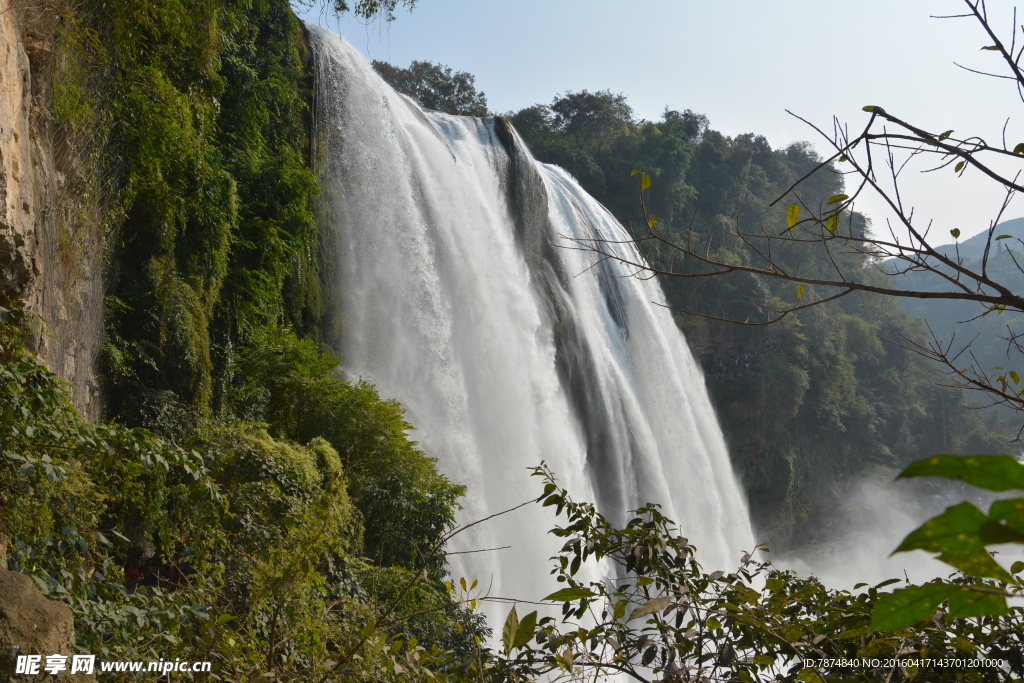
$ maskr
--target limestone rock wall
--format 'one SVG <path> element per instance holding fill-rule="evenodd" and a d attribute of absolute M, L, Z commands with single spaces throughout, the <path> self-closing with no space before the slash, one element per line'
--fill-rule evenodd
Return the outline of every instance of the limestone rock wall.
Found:
<path fill-rule="evenodd" d="M 100 414 L 96 364 L 102 340 L 103 289 L 102 270 L 102 234 L 98 224 L 82 219 L 83 211 L 67 211 L 68 206 L 81 207 L 89 198 L 73 196 L 84 184 L 72 182 L 76 167 L 74 150 L 65 150 L 55 164 L 53 127 L 46 104 L 47 73 L 53 58 L 52 35 L 53 14 L 46 11 L 44 3 L 21 4 L 22 0 L 0 0 L 0 305 L 22 304 L 38 316 L 33 325 L 32 345 L 49 367 L 70 385 L 75 406 L 88 418 L 95 419 Z"/>
<path fill-rule="evenodd" d="M 31 69 L 10 0 L 0 0 L 0 203 L 0 295 L 7 301 L 22 299 L 40 273 L 33 255 L 39 218 L 41 183 L 35 163 L 29 122 L 31 107 Z"/>

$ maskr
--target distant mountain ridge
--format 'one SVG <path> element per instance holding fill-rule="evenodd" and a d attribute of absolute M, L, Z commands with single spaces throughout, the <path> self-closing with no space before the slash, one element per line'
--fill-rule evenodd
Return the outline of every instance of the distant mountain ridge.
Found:
<path fill-rule="evenodd" d="M 1003 235 L 1010 235 L 1012 239 L 993 240 L 992 251 L 990 258 L 1010 248 L 1019 253 L 1024 253 L 1024 246 L 1020 240 L 1024 240 L 1024 217 L 1001 222 L 996 227 L 992 237 L 997 238 Z M 959 255 L 966 262 L 982 259 L 989 231 L 985 230 L 959 243 Z M 957 252 L 956 244 L 938 246 L 935 250 L 947 256 L 955 256 Z"/>
<path fill-rule="evenodd" d="M 924 319 L 938 339 L 946 343 L 952 342 L 957 351 L 970 341 L 970 350 L 981 367 L 987 371 L 994 367 L 1005 367 L 1008 361 L 1007 346 L 1008 327 L 1015 330 L 1024 329 L 1024 315 L 1016 312 L 992 313 L 980 317 L 986 310 L 983 305 L 972 301 L 960 301 L 905 298 L 900 301 L 912 315 Z M 1024 217 L 1000 223 L 993 232 L 993 241 L 987 269 L 988 274 L 996 281 L 1016 292 L 1024 292 L 1024 276 L 1011 254 L 1024 268 Z M 935 250 L 955 260 L 958 252 L 964 266 L 980 270 L 980 262 L 984 255 L 988 231 L 984 231 L 956 245 L 942 245 Z M 890 277 L 893 286 L 900 289 L 922 291 L 950 291 L 952 284 L 931 271 L 913 271 Z M 886 265 L 899 266 L 894 259 L 890 259 Z M 996 240 L 1003 235 L 1011 235 L 1008 239 Z M 965 366 L 971 357 L 963 355 Z"/>

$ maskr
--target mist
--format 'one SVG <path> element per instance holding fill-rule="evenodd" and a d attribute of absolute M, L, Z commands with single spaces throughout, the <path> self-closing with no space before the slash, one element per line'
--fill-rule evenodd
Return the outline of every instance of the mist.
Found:
<path fill-rule="evenodd" d="M 858 583 L 877 584 L 885 580 L 897 578 L 915 584 L 924 583 L 938 577 L 949 577 L 955 570 L 926 552 L 919 550 L 892 554 L 908 534 L 930 518 L 965 500 L 965 492 L 957 486 L 947 486 L 943 491 L 938 482 L 897 481 L 887 484 L 863 478 L 851 487 L 851 495 L 841 507 L 839 521 L 834 524 L 833 542 L 774 557 L 774 564 L 802 575 L 814 575 L 830 588 L 851 590 Z M 1008 553 L 996 558 L 1006 565 Z M 984 504 L 978 499 L 971 502 Z"/>

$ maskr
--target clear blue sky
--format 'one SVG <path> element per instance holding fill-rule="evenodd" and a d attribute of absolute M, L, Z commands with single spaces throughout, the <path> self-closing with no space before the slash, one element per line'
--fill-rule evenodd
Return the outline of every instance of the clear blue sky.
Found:
<path fill-rule="evenodd" d="M 674 0 L 420 0 L 412 14 L 402 9 L 391 25 L 306 12 L 305 19 L 334 28 L 369 57 L 405 66 L 413 59 L 437 62 L 474 74 L 493 111 L 503 112 L 550 101 L 557 93 L 584 89 L 623 92 L 639 117 L 658 118 L 666 106 L 707 114 L 713 127 L 729 135 L 752 132 L 764 135 L 774 147 L 808 139 L 824 152 L 813 131 L 784 112 L 788 109 L 828 128 L 834 114 L 854 128 L 866 119 L 860 108 L 871 103 L 937 131 L 952 129 L 998 140 L 1007 116 L 1009 145 L 1024 141 L 1024 107 L 1011 84 L 963 72 L 953 61 L 980 69 L 999 69 L 996 53 L 978 50 L 989 42 L 973 20 L 937 20 L 928 15 L 962 13 L 965 5 L 959 0 Z M 965 237 L 986 228 L 1000 197 L 979 177 L 953 178 L 950 171 L 907 178 L 908 200 L 924 218 L 935 219 L 935 243 L 950 242 L 949 229 L 959 228 Z M 996 28 L 1011 31 L 1011 2 L 989 2 Z M 877 231 L 887 216 L 879 203 L 867 201 L 858 207 L 873 218 Z M 1024 204 L 1014 204 L 1004 218 L 1024 216 Z"/>

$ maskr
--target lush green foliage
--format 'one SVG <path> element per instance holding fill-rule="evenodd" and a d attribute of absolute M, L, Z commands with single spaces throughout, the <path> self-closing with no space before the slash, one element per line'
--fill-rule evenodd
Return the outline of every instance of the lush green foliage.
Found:
<path fill-rule="evenodd" d="M 351 384 L 334 375 L 339 365 L 338 359 L 310 340 L 300 340 L 288 331 L 276 331 L 255 338 L 252 348 L 241 354 L 234 367 L 239 380 L 237 412 L 250 418 L 270 423 L 273 436 L 306 444 L 322 437 L 340 454 L 340 463 L 348 476 L 350 492 L 366 526 L 365 553 L 379 563 L 414 569 L 427 559 L 433 577 L 439 579 L 443 572 L 443 556 L 429 557 L 432 546 L 454 523 L 453 512 L 465 488 L 454 485 L 436 471 L 434 459 L 425 457 L 405 435 L 410 426 L 404 419 L 404 411 L 397 401 L 381 401 L 372 385 L 362 382 Z"/>
<path fill-rule="evenodd" d="M 923 358 L 882 340 L 922 339 L 923 329 L 895 302 L 878 297 L 853 295 L 829 306 L 800 311 L 769 327 L 748 327 L 680 313 L 676 318 L 700 360 L 738 472 L 742 475 L 758 534 L 778 550 L 829 542 L 842 515 L 835 502 L 846 498 L 851 484 L 863 477 L 890 481 L 907 463 L 941 451 L 991 452 L 1002 450 L 1014 434 L 1012 426 L 999 424 L 999 416 L 969 411 L 962 394 L 936 386 L 942 375 Z M 621 95 L 581 92 L 556 98 L 550 106 L 537 105 L 510 115 L 513 123 L 539 159 L 564 166 L 641 239 L 648 235 L 639 206 L 639 182 L 631 174 L 636 168 L 648 175 L 645 203 L 661 235 L 676 243 L 696 245 L 724 262 L 751 262 L 758 256 L 724 231 L 740 226 L 747 232 L 777 234 L 789 228 L 785 205 L 769 205 L 820 161 L 806 144 L 773 150 L 764 138 L 746 134 L 731 139 L 709 128 L 707 118 L 689 111 L 666 111 L 660 121 L 636 121 Z M 763 312 L 751 302 L 765 300 L 791 304 L 811 295 L 810 288 L 738 274 L 722 279 L 659 277 L 670 305 L 681 311 L 742 321 L 763 319 Z M 772 256 L 789 269 L 808 276 L 832 273 L 833 266 L 826 254 L 798 243 L 777 246 Z M 842 191 L 842 177 L 826 168 L 801 184 L 801 200 L 815 207 Z M 653 267 L 668 274 L 701 272 L 663 243 L 647 239 L 640 243 Z M 837 252 L 831 255 L 849 270 L 863 271 L 863 258 Z M 843 214 L 843 223 L 862 233 L 866 228 L 862 216 Z"/>
<path fill-rule="evenodd" d="M 205 459 L 196 452 L 168 444 L 145 430 L 87 424 L 76 415 L 60 382 L 18 344 L 6 313 L 0 348 L 4 361 L 0 370 L 0 433 L 2 496 L 0 500 L 0 543 L 8 547 L 8 567 L 31 575 L 48 596 L 69 602 L 76 612 L 78 645 L 97 653 L 164 656 L 160 647 L 172 647 L 180 630 L 196 627 L 211 616 L 204 600 L 188 587 L 172 597 L 158 590 L 148 595 L 133 594 L 130 587 L 144 565 L 169 582 L 180 581 L 181 565 L 208 568 L 207 560 L 219 541 L 217 532 L 202 520 L 219 516 L 224 502 L 208 477 Z"/>
<path fill-rule="evenodd" d="M 533 680 L 541 673 L 557 679 L 587 680 L 600 673 L 620 673 L 636 681 L 696 681 L 700 680 L 759 681 L 1011 681 L 1024 674 L 1021 652 L 1024 611 L 1017 606 L 998 616 L 969 619 L 939 613 L 926 628 L 880 630 L 872 626 L 873 608 L 889 595 L 878 590 L 901 580 L 893 579 L 873 587 L 862 584 L 852 592 L 829 590 L 814 579 L 802 579 L 745 556 L 736 571 L 705 573 L 697 562 L 696 551 L 654 504 L 645 506 L 621 529 L 610 523 L 588 503 L 576 503 L 543 466 L 535 471 L 545 482 L 543 501 L 567 522 L 551 532 L 567 540 L 556 559 L 556 576 L 564 587 L 544 599 L 562 605 L 562 619 L 532 615 L 521 620 L 513 610 L 505 625 L 503 641 L 508 657 L 498 664 L 507 680 Z M 961 579 L 927 585 L 945 591 L 994 590 L 994 583 Z M 600 574 L 613 574 L 599 581 L 580 581 L 579 572 L 587 562 L 603 564 Z M 943 664 L 940 660 L 960 660 L 960 664 Z M 1024 580 L 1013 578 L 1016 587 L 1024 586 Z"/>
<path fill-rule="evenodd" d="M 423 61 L 413 61 L 407 69 L 394 66 L 386 62 L 374 60 L 373 67 L 387 83 L 398 91 L 412 98 L 425 108 L 457 115 L 478 116 L 486 116 L 488 112 L 485 94 L 477 91 L 474 85 L 476 77 L 466 72 L 453 72 L 450 67 Z"/>
<path fill-rule="evenodd" d="M 90 2 L 74 8 L 77 21 L 64 24 L 63 32 L 92 36 L 86 54 L 94 64 L 111 64 L 103 88 L 109 95 L 105 118 L 95 111 L 97 123 L 109 122 L 107 156 L 116 173 L 110 192 L 115 239 L 107 313 L 106 398 L 109 413 L 134 425 L 148 425 L 169 404 L 208 414 L 220 394 L 212 379 L 257 328 L 284 323 L 310 330 L 319 314 L 318 279 L 315 270 L 315 228 L 309 204 L 317 189 L 306 159 L 309 92 L 302 29 L 284 0 L 260 0 L 210 3 L 171 0 L 156 3 Z M 54 88 L 57 103 L 68 99 L 69 86 Z"/>
<path fill-rule="evenodd" d="M 75 610 L 78 648 L 110 659 L 175 658 L 216 661 L 217 680 L 251 681 L 269 671 L 280 680 L 303 680 L 326 675 L 344 676 L 392 665 L 391 656 L 413 656 L 424 641 L 451 666 L 479 654 L 474 634 L 486 635 L 481 618 L 451 596 L 443 583 L 444 545 L 453 526 L 453 511 L 462 489 L 449 483 L 405 437 L 402 410 L 393 402 L 382 401 L 368 385 L 353 386 L 333 374 L 337 359 L 282 330 L 257 354 L 247 355 L 234 374 L 251 411 L 270 421 L 198 421 L 179 433 L 177 446 L 143 429 L 85 423 L 71 408 L 63 385 L 19 344 L 17 325 L 4 325 L 0 377 L 0 542 L 8 548 L 7 567 L 31 575 L 49 597 L 67 602 Z M 301 441 L 285 438 L 307 415 L 287 402 L 316 413 L 323 430 Z M 300 417 L 294 422 L 274 423 L 282 415 Z M 387 508 L 380 497 L 391 496 L 397 504 Z M 345 460 L 331 442 L 345 445 Z"/>

